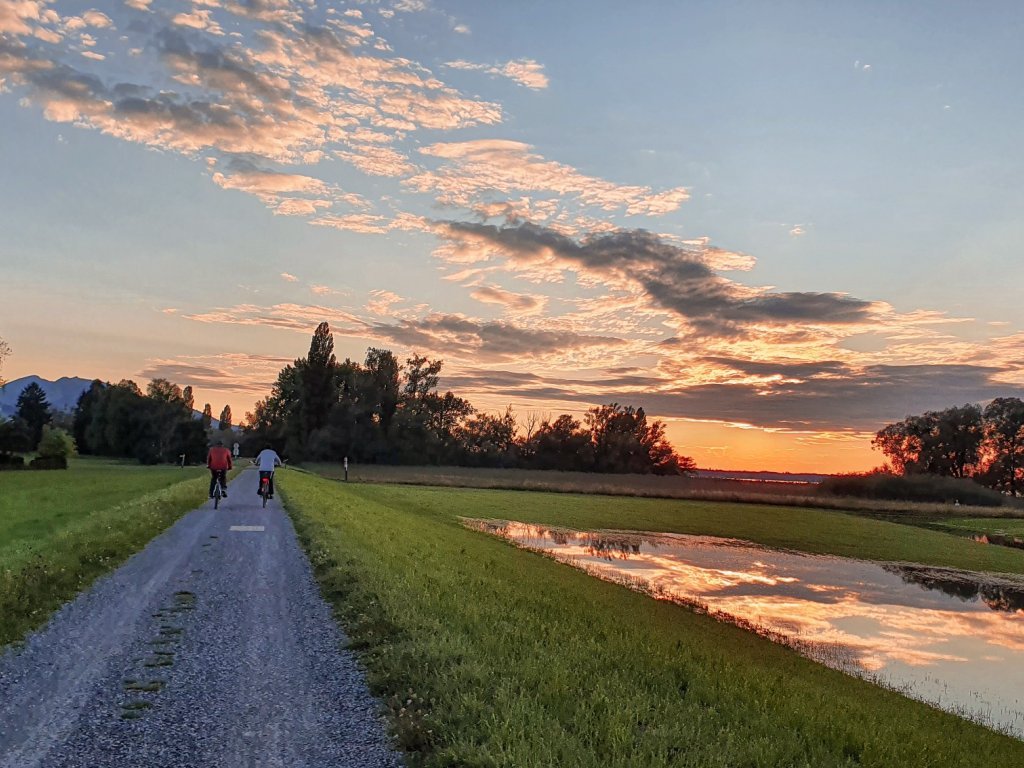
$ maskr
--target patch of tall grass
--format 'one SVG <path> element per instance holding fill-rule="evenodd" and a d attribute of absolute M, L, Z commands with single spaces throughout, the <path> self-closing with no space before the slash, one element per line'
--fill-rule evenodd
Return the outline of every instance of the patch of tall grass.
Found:
<path fill-rule="evenodd" d="M 570 524 L 561 510 L 570 503 L 574 527 L 599 527 L 582 522 L 591 514 L 595 521 L 617 507 L 620 527 L 652 523 L 651 515 L 631 511 L 638 500 L 336 483 L 303 473 L 288 473 L 280 487 L 323 589 L 365 665 L 372 689 L 386 701 L 396 737 L 416 766 L 622 767 L 699 766 L 752 768 L 858 766 L 962 766 L 1009 767 L 1024 764 L 1024 743 L 808 661 L 789 649 L 676 605 L 656 601 L 462 526 L 458 517 L 545 518 L 548 523 Z M 750 509 L 718 505 L 718 520 L 744 518 Z M 658 502 L 683 519 L 687 514 L 679 502 Z M 877 521 L 849 518 L 861 524 L 886 525 Z"/>

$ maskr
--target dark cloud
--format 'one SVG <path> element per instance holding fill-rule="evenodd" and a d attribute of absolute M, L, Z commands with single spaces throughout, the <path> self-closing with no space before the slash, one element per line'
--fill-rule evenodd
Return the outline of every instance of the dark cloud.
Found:
<path fill-rule="evenodd" d="M 138 376 L 150 379 L 163 378 L 181 386 L 191 386 L 215 390 L 242 391 L 257 393 L 264 393 L 272 387 L 274 381 L 253 381 L 248 375 L 251 371 L 243 370 L 238 373 L 206 366 L 175 362 L 160 362 L 151 365 L 139 372 Z"/>
<path fill-rule="evenodd" d="M 671 382 L 660 380 L 641 393 L 624 389 L 631 384 L 616 377 L 597 382 L 580 382 L 514 374 L 504 371 L 480 371 L 460 377 L 467 385 L 517 399 L 529 399 L 579 402 L 583 406 L 616 401 L 637 405 L 658 416 L 745 423 L 761 427 L 816 431 L 833 430 L 875 431 L 887 423 L 928 410 L 936 410 L 968 402 L 979 402 L 1002 396 L 1024 397 L 1024 388 L 993 381 L 1000 368 L 964 365 L 873 366 L 857 368 L 826 362 L 815 369 L 815 364 L 775 367 L 775 371 L 789 378 L 799 373 L 807 376 L 806 380 L 745 384 L 719 383 L 672 388 Z M 746 363 L 749 373 L 765 373 L 768 369 L 756 363 Z M 600 396 L 580 392 L 582 386 L 603 388 Z M 743 361 L 730 361 L 737 370 Z"/>
<path fill-rule="evenodd" d="M 456 241 L 467 237 L 481 239 L 527 261 L 550 254 L 567 267 L 597 273 L 639 284 L 655 303 L 680 315 L 701 335 L 721 337 L 741 336 L 751 323 L 782 326 L 794 324 L 847 325 L 869 321 L 873 303 L 834 293 L 790 292 L 771 293 L 745 288 L 716 274 L 706 260 L 702 249 L 676 246 L 647 231 L 631 230 L 591 236 L 579 241 L 547 228 L 530 223 L 504 227 L 478 223 L 450 221 L 441 223 L 443 234 Z"/>
<path fill-rule="evenodd" d="M 457 315 L 435 314 L 422 319 L 400 321 L 396 324 L 378 323 L 368 325 L 368 332 L 377 337 L 415 349 L 427 349 L 443 354 L 492 360 L 511 359 L 530 359 L 590 348 L 618 347 L 627 344 L 623 340 L 611 337 L 583 335 L 567 331 L 551 331 L 530 329 L 499 321 L 483 322 Z"/>
<path fill-rule="evenodd" d="M 708 356 L 701 359 L 705 362 L 752 376 L 771 376 L 780 375 L 787 379 L 804 379 L 827 375 L 850 375 L 850 369 L 847 364 L 837 361 L 805 361 L 789 363 L 751 361 L 737 358 Z"/>

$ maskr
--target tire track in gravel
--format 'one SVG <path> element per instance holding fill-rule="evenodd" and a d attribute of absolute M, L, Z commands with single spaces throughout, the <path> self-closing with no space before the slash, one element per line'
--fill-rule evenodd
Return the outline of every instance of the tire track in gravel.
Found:
<path fill-rule="evenodd" d="M 248 470 L 237 477 L 219 511 L 208 507 L 191 512 L 118 569 L 60 610 L 45 627 L 0 657 L 0 768 L 100 768 L 104 766 L 375 767 L 401 766 L 387 739 L 378 702 L 370 695 L 352 653 L 341 650 L 346 640 L 320 595 L 290 521 L 275 499 L 263 510 L 255 493 L 258 473 Z M 232 531 L 231 526 L 264 526 L 262 531 Z"/>

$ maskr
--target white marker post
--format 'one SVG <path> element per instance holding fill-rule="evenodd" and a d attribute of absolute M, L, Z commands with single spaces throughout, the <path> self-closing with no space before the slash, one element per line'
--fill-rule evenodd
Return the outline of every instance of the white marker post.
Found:
<path fill-rule="evenodd" d="M 239 456 L 240 450 L 240 444 L 236 441 L 233 445 L 233 456 L 236 460 Z"/>
<path fill-rule="evenodd" d="M 349 467 L 348 457 L 346 456 L 343 461 L 344 471 L 344 478 L 347 483 L 348 480 L 348 465 Z"/>
<path fill-rule="evenodd" d="M 185 462 L 186 454 L 183 453 L 183 454 L 178 455 L 181 460 L 181 468 L 185 468 Z"/>

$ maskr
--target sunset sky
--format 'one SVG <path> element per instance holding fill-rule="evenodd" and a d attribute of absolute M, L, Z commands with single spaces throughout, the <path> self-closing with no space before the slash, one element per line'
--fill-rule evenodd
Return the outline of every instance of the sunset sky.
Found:
<path fill-rule="evenodd" d="M 868 470 L 883 459 L 869 448 L 873 431 L 912 412 L 1024 393 L 1024 184 L 1024 45 L 1024 5 L 1016 2 L 519 2 L 240 0 L 0 1 L 0 335 L 12 348 L 3 376 L 168 379 L 195 387 L 197 403 L 230 404 L 237 419 L 267 392 L 279 368 L 307 351 L 314 326 L 329 321 L 339 356 L 362 360 L 369 345 L 445 359 L 443 383 L 484 410 L 555 415 L 618 400 L 665 420 L 673 443 L 704 467 L 816 471 Z"/>

